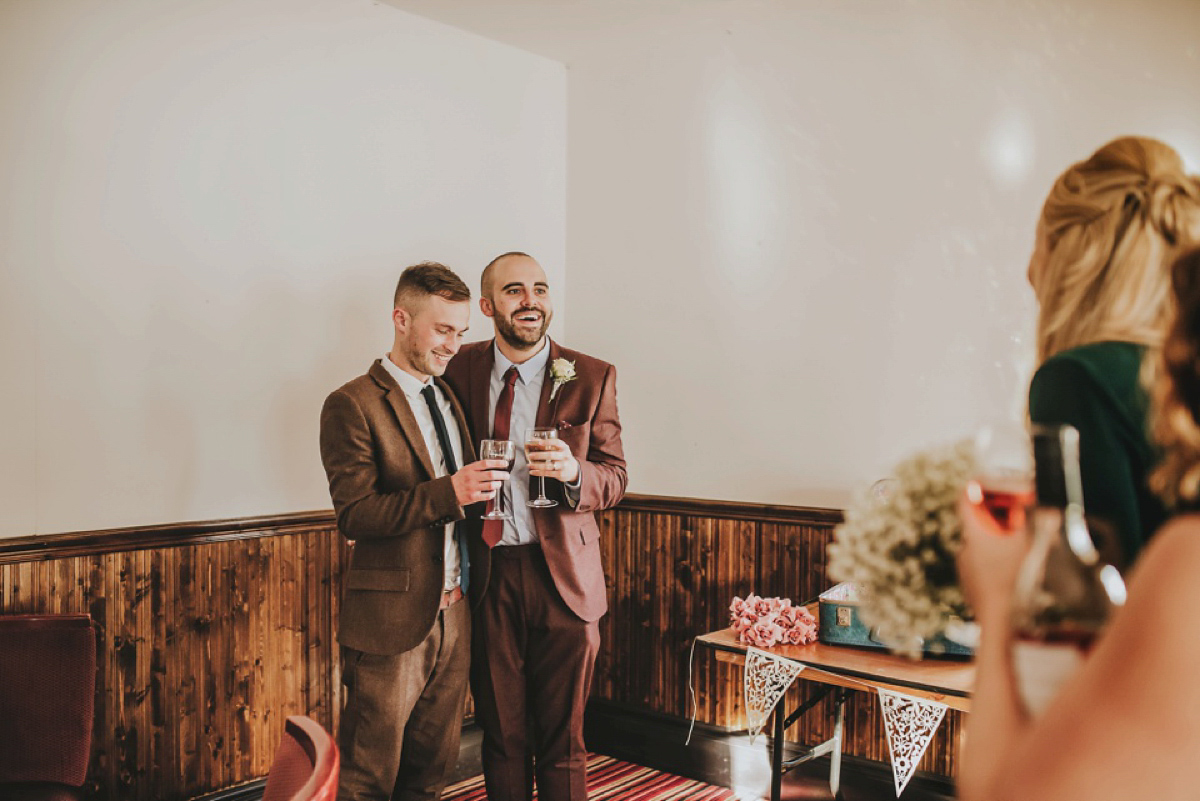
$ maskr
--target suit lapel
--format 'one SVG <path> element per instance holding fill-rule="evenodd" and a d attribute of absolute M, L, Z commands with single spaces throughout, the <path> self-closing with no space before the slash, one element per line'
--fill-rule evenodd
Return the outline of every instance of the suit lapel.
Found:
<path fill-rule="evenodd" d="M 473 445 L 470 428 L 463 409 L 459 401 L 447 383 L 441 377 L 435 377 L 434 380 L 450 403 L 460 435 L 462 451 L 462 465 L 470 464 L 476 460 L 476 452 Z"/>
<path fill-rule="evenodd" d="M 491 438 L 492 422 L 489 418 L 490 398 L 490 383 L 495 361 L 493 341 L 485 347 L 479 349 L 473 354 L 468 381 L 471 408 L 470 413 L 477 435 L 481 440 Z"/>
<path fill-rule="evenodd" d="M 429 480 L 435 477 L 433 465 L 421 431 L 405 395 L 380 362 L 376 362 L 369 372 L 384 391 L 386 399 L 396 415 L 400 428 L 414 453 L 418 458 Z"/>
<path fill-rule="evenodd" d="M 551 367 L 560 354 L 560 349 L 553 340 L 549 340 L 549 356 L 547 360 L 539 403 L 536 415 L 535 426 L 540 427 L 554 427 L 554 414 L 565 386 L 561 388 L 555 397 L 553 405 L 550 398 L 553 388 L 553 380 L 551 376 Z"/>

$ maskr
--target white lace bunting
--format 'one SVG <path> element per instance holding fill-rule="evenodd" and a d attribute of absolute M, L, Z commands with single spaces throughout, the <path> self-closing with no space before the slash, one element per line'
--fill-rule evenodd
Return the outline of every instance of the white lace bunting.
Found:
<path fill-rule="evenodd" d="M 901 794 L 909 781 L 945 715 L 947 706 L 938 702 L 921 699 L 879 688 L 878 693 L 885 724 L 885 729 L 892 763 L 897 797 Z"/>
<path fill-rule="evenodd" d="M 763 727 L 775 706 L 803 669 L 804 665 L 749 646 L 746 655 L 744 678 L 744 700 L 751 743 Z"/>

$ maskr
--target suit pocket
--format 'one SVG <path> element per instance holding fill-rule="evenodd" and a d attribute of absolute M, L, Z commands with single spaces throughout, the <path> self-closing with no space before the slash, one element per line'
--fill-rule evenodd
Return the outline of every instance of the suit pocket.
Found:
<path fill-rule="evenodd" d="M 406 569 L 365 569 L 361 568 L 348 571 L 345 580 L 345 589 L 354 590 L 404 592 L 409 589 L 410 579 L 410 571 Z"/>
<path fill-rule="evenodd" d="M 588 451 L 590 432 L 590 426 L 587 422 L 579 425 L 559 430 L 558 437 L 566 444 L 579 460 L 585 459 Z"/>
<path fill-rule="evenodd" d="M 587 545 L 599 539 L 600 533 L 599 527 L 593 519 L 583 524 L 580 530 L 580 538 L 583 545 Z"/>

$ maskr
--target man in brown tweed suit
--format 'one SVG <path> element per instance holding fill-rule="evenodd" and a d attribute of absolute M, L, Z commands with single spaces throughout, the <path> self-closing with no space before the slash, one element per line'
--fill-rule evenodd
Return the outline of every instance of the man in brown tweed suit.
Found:
<path fill-rule="evenodd" d="M 453 272 L 440 264 L 424 263 L 404 270 L 394 297 L 392 350 L 366 372 L 329 395 L 321 413 L 320 447 L 340 532 L 353 543 L 338 628 L 346 702 L 337 739 L 343 758 L 338 799 L 414 801 L 439 798 L 457 758 L 470 658 L 471 622 L 463 591 L 476 599 L 488 572 L 489 550 L 461 526 L 464 506 L 492 498 L 505 474 L 503 461 L 477 462 L 462 407 L 439 377 L 459 347 L 469 319 L 469 289 Z"/>

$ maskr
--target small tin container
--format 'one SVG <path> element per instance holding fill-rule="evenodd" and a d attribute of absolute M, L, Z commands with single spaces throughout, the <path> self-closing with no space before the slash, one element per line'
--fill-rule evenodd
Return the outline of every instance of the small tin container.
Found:
<path fill-rule="evenodd" d="M 825 644 L 887 650 L 887 646 L 875 638 L 872 632 L 859 618 L 859 599 L 854 585 L 850 583 L 841 583 L 818 595 L 819 617 L 819 641 Z M 970 656 L 974 654 L 972 649 L 939 635 L 924 644 L 924 652 L 929 655 Z"/>

